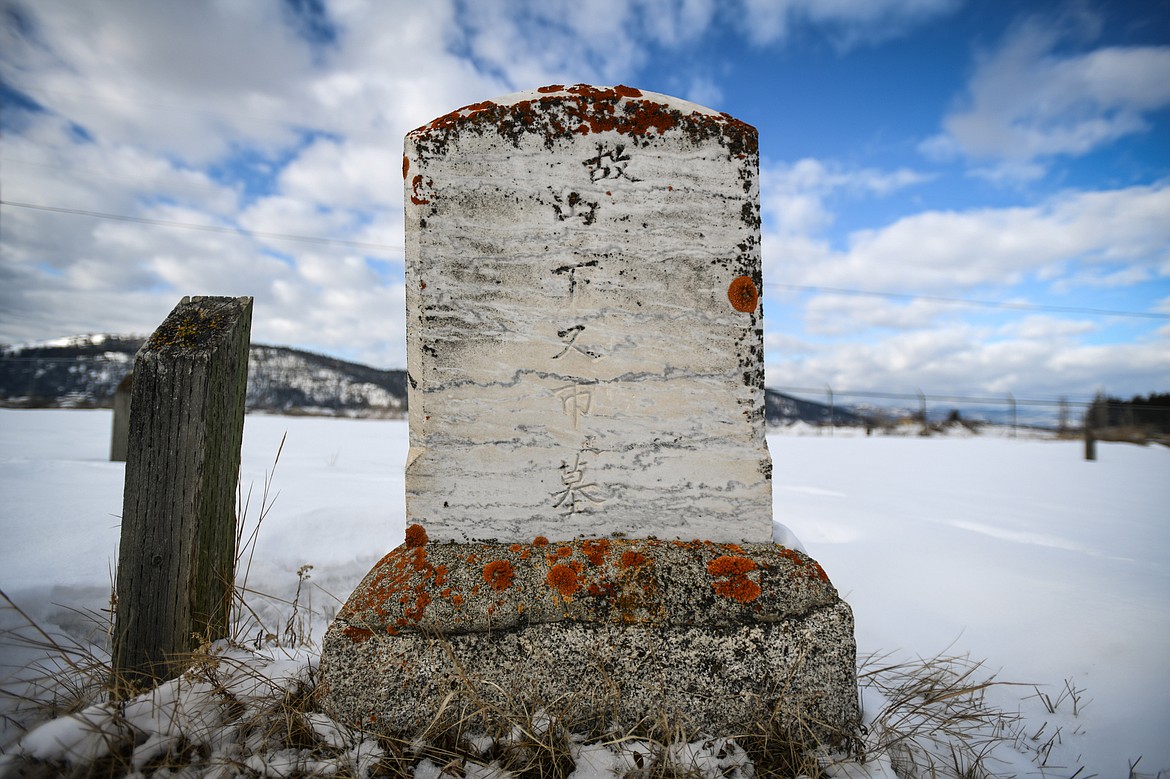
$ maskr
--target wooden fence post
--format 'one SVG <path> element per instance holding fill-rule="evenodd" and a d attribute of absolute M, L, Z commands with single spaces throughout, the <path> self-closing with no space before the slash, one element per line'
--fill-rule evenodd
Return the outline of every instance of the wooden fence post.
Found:
<path fill-rule="evenodd" d="M 182 671 L 182 656 L 197 648 L 201 641 L 227 636 L 234 576 L 235 500 L 241 447 L 252 307 L 252 297 L 184 297 L 135 357 L 116 596 L 113 654 L 115 695 L 124 696 Z"/>
<path fill-rule="evenodd" d="M 113 398 L 113 405 L 110 461 L 115 462 L 125 462 L 127 458 L 129 431 L 130 406 L 133 381 L 133 372 L 127 374 L 117 386 Z"/>

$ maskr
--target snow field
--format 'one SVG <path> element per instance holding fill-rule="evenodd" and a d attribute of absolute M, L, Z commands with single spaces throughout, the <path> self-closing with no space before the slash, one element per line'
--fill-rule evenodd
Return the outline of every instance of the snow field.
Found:
<path fill-rule="evenodd" d="M 987 672 L 1027 686 L 990 688 L 986 694 L 998 707 L 1023 715 L 1025 751 L 1050 743 L 1046 770 L 1013 752 L 998 757 L 1006 774 L 1068 776 L 1083 764 L 1083 775 L 1125 776 L 1130 762 L 1141 757 L 1140 776 L 1170 768 L 1170 508 L 1170 449 L 1099 443 L 1097 462 L 1084 462 L 1081 443 L 1001 437 L 929 438 L 771 435 L 775 515 L 823 566 L 855 612 L 859 653 L 888 652 L 897 660 L 946 653 L 984 659 Z M 241 484 L 252 489 L 246 520 L 257 520 L 266 476 L 272 475 L 268 506 L 250 562 L 248 588 L 292 601 L 300 569 L 308 577 L 299 602 L 317 614 L 304 629 L 319 640 L 331 615 L 376 560 L 401 541 L 404 529 L 402 472 L 407 449 L 405 421 L 248 416 L 245 425 Z M 101 639 L 101 626 L 90 618 L 107 607 L 118 538 L 123 466 L 108 462 L 109 411 L 0 411 L 0 588 L 40 624 L 82 642 Z M 260 616 L 279 631 L 289 613 L 288 605 L 255 599 Z M 28 647 L 3 645 L 0 656 L 4 674 L 31 661 Z M 875 715 L 882 697 L 872 689 L 863 698 L 867 716 Z M 0 612 L 0 628 L 12 629 L 21 619 L 7 608 Z M 881 776 L 876 763 L 864 775 Z"/>

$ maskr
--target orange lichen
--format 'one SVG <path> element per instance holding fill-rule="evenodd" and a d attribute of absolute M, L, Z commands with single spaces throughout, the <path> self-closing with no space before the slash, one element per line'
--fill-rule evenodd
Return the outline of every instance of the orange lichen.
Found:
<path fill-rule="evenodd" d="M 558 591 L 562 597 L 568 598 L 575 594 L 582 586 L 578 576 L 578 572 L 572 565 L 558 564 L 552 567 L 547 574 L 546 581 L 549 586 Z"/>
<path fill-rule="evenodd" d="M 582 543 L 582 551 L 592 565 L 599 566 L 603 564 L 609 552 L 610 542 L 606 539 L 600 539 L 596 540 L 587 540 Z"/>
<path fill-rule="evenodd" d="M 758 584 L 745 576 L 734 576 L 729 579 L 714 582 L 713 587 L 717 595 L 734 600 L 740 603 L 748 603 L 757 599 L 761 593 L 761 589 Z"/>
<path fill-rule="evenodd" d="M 431 135 L 433 139 L 457 137 L 465 129 L 479 133 L 494 130 L 503 137 L 517 140 L 521 134 L 543 133 L 549 145 L 556 138 L 612 131 L 631 136 L 661 135 L 677 127 L 695 141 L 721 136 L 732 157 L 758 153 L 758 138 L 754 128 L 725 114 L 713 115 L 697 111 L 687 112 L 644 96 L 640 90 L 622 85 L 611 88 L 602 88 L 581 84 L 566 87 L 558 84 L 536 89 L 536 97 L 505 105 L 488 101 L 472 104 L 451 112 L 412 132 L 411 136 Z"/>
<path fill-rule="evenodd" d="M 800 574 L 809 579 L 814 579 L 824 583 L 829 583 L 829 578 L 821 566 L 815 561 L 785 547 L 778 548 L 778 554 L 791 562 L 797 567 L 795 573 Z"/>
<path fill-rule="evenodd" d="M 571 556 L 573 552 L 573 548 L 570 546 L 561 546 L 553 552 L 546 555 L 546 560 L 550 566 L 557 563 L 558 560 Z"/>
<path fill-rule="evenodd" d="M 424 590 L 420 588 L 416 593 L 415 603 L 413 607 L 407 608 L 403 611 L 405 617 L 416 622 L 420 621 L 424 613 L 426 608 L 432 600 L 429 594 Z"/>
<path fill-rule="evenodd" d="M 422 196 L 419 190 L 425 186 L 430 187 L 434 181 L 428 180 L 424 183 L 424 177 L 420 174 L 414 176 L 411 182 L 412 186 L 412 193 L 410 197 L 411 204 L 420 205 L 429 204 L 430 200 Z"/>
<path fill-rule="evenodd" d="M 373 631 L 363 628 L 350 626 L 342 629 L 342 634 L 355 643 L 362 643 L 373 637 Z"/>
<path fill-rule="evenodd" d="M 543 536 L 536 536 L 533 541 L 533 546 L 538 548 L 546 546 L 549 544 L 549 540 Z"/>
<path fill-rule="evenodd" d="M 405 543 L 407 547 L 414 548 L 425 546 L 428 542 L 429 538 L 423 526 L 419 524 L 413 524 L 406 528 L 405 537 Z"/>
<path fill-rule="evenodd" d="M 494 590 L 501 591 L 507 589 L 512 583 L 515 573 L 513 568 L 510 562 L 506 560 L 494 560 L 485 565 L 483 569 L 483 578 Z"/>
<path fill-rule="evenodd" d="M 759 294 L 756 285 L 749 276 L 739 276 L 730 283 L 727 294 L 732 307 L 738 311 L 747 313 L 754 312 L 758 304 Z"/>
<path fill-rule="evenodd" d="M 758 569 L 759 565 L 748 557 L 724 555 L 709 562 L 707 568 L 709 575 L 720 579 L 712 583 L 715 593 L 721 597 L 732 599 L 740 603 L 748 603 L 757 599 L 762 591 L 758 583 L 749 578 L 747 574 Z"/>
<path fill-rule="evenodd" d="M 640 567 L 652 561 L 641 553 L 631 550 L 623 553 L 620 560 L 620 564 L 622 568 L 633 568 Z"/>
<path fill-rule="evenodd" d="M 509 551 L 519 555 L 520 560 L 527 560 L 531 553 L 531 548 L 527 545 L 517 543 L 509 545 Z"/>
<path fill-rule="evenodd" d="M 708 563 L 707 568 L 709 575 L 720 577 L 739 575 L 743 575 L 758 568 L 757 563 L 749 558 L 745 557 L 724 555 L 717 558 Z"/>
<path fill-rule="evenodd" d="M 403 163 L 402 167 L 404 180 L 407 178 L 409 170 L 409 158 L 405 155 L 403 155 Z"/>

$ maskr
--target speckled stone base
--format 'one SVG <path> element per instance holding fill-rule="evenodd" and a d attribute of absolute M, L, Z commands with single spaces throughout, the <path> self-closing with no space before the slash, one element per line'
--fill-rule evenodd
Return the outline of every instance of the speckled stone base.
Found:
<path fill-rule="evenodd" d="M 410 527 L 406 543 L 383 558 L 356 589 L 324 637 L 318 701 L 334 719 L 364 728 L 412 738 L 435 720 L 498 706 L 514 710 L 542 708 L 571 727 L 629 729 L 667 717 L 706 732 L 725 734 L 758 732 L 759 723 L 775 719 L 821 742 L 843 744 L 856 735 L 859 723 L 852 613 L 815 560 L 779 545 L 603 539 L 550 543 L 539 537 L 529 544 L 428 543 L 421 526 Z"/>

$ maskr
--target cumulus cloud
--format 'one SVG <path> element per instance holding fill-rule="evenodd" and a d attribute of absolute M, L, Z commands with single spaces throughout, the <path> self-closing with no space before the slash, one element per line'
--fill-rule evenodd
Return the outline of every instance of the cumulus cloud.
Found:
<path fill-rule="evenodd" d="M 452 2 L 332 3 L 308 18 L 281 2 L 173 5 L 134 1 L 103 7 L 51 1 L 7 4 L 8 22 L 0 32 L 0 81 L 28 99 L 6 109 L 4 200 L 200 225 L 381 244 L 384 248 L 316 245 L 249 234 L 227 235 L 4 207 L 4 275 L 13 282 L 0 291 L 5 339 L 18 340 L 94 330 L 149 333 L 183 294 L 253 294 L 258 308 L 253 337 L 298 344 L 383 365 L 404 364 L 401 294 L 401 139 L 407 131 L 452 108 L 510 90 L 510 84 L 483 73 L 448 48 L 455 10 Z"/>
<path fill-rule="evenodd" d="M 995 395 L 1019 394 L 1024 387 L 1032 397 L 1057 398 L 1067 394 L 1072 386 L 1090 391 L 1103 388 L 1129 395 L 1165 385 L 1167 357 L 1170 353 L 1170 327 L 1155 337 L 1139 342 L 1097 345 L 1077 339 L 1091 330 L 1089 325 L 1017 327 L 1009 331 L 958 323 L 949 325 L 856 340 L 819 341 L 800 350 L 770 353 L 766 364 L 769 386 L 805 387 L 831 385 L 837 393 L 874 391 L 914 393 L 920 389 L 928 394 Z"/>
<path fill-rule="evenodd" d="M 1051 197 L 1037 206 L 975 209 L 964 211 L 924 211 L 901 218 L 883 227 L 855 231 L 849 235 L 847 249 L 832 252 L 825 245 L 818 254 L 786 256 L 783 266 L 769 265 L 771 278 L 790 283 L 904 292 L 953 294 L 987 285 L 1005 287 L 1032 278 L 1062 278 L 1067 286 L 1077 283 L 1071 269 L 1094 269 L 1093 273 L 1123 273 L 1113 279 L 1163 277 L 1170 246 L 1170 223 L 1163 217 L 1170 212 L 1170 181 L 1152 185 L 1094 192 L 1077 192 Z M 768 206 L 768 212 L 785 210 L 783 197 Z M 806 224 L 817 220 L 801 217 Z"/>
<path fill-rule="evenodd" d="M 1034 206 L 921 211 L 878 227 L 852 231 L 841 248 L 831 246 L 824 233 L 834 217 L 825 192 L 877 193 L 885 183 L 913 178 L 871 171 L 853 174 L 808 160 L 771 170 L 763 189 L 765 222 L 764 249 L 766 289 L 785 300 L 780 316 L 799 317 L 801 337 L 765 342 L 769 384 L 796 387 L 830 384 L 838 390 L 952 393 L 962 394 L 1018 392 L 1024 386 L 1035 395 L 1055 397 L 1074 387 L 1126 387 L 1125 393 L 1165 385 L 1170 357 L 1170 328 L 1154 331 L 1139 341 L 1107 347 L 1092 344 L 1088 337 L 1102 332 L 1102 322 L 1072 315 L 1030 315 L 1005 321 L 992 310 L 957 306 L 940 298 L 970 298 L 1025 304 L 1036 301 L 1022 293 L 1069 295 L 1103 288 L 1122 289 L 1170 283 L 1170 222 L 1170 182 L 1102 191 L 1057 193 Z M 836 293 L 834 289 L 895 293 L 893 297 Z"/>
<path fill-rule="evenodd" d="M 1043 161 L 1057 155 L 1079 156 L 1129 135 L 1149 130 L 1148 114 L 1170 105 L 1170 46 L 1114 46 L 1070 53 L 1059 48 L 1070 37 L 1065 28 L 1048 20 L 1030 19 L 1011 29 L 997 49 L 981 56 L 962 96 L 943 121 L 943 132 L 924 141 L 920 150 L 938 160 L 962 154 L 977 163 L 976 173 L 996 180 L 1037 178 L 1045 172 Z"/>
<path fill-rule="evenodd" d="M 798 235 L 820 231 L 829 225 L 833 218 L 828 202 L 835 197 L 885 196 L 897 190 L 929 181 L 931 175 L 905 168 L 887 172 L 872 168 L 848 168 L 839 164 L 805 157 L 793 163 L 763 164 L 761 168 L 761 188 L 762 208 L 768 220 L 769 229 L 781 234 Z"/>

